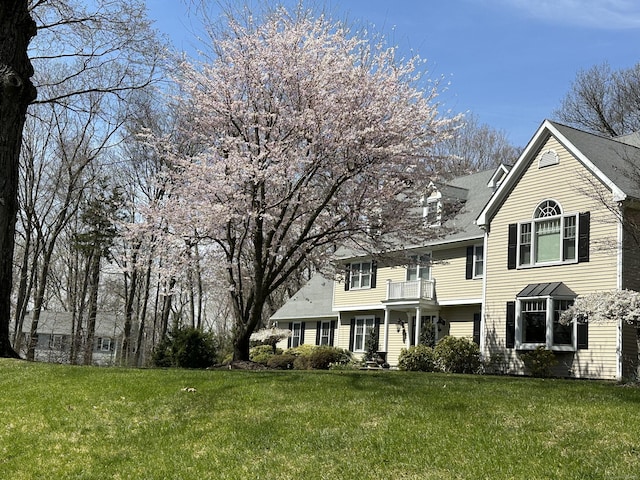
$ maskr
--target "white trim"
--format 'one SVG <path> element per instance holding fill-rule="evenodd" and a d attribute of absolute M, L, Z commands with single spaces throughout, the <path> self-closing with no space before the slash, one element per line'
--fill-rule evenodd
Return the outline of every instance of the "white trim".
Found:
<path fill-rule="evenodd" d="M 482 298 L 472 298 L 470 299 L 459 299 L 445 300 L 438 302 L 438 306 L 461 306 L 479 304 L 482 302 Z"/>
<path fill-rule="evenodd" d="M 342 312 L 375 310 L 379 311 L 384 310 L 385 306 L 381 303 L 370 305 L 352 305 L 344 307 L 337 308 L 335 311 L 339 313 Z"/>
<path fill-rule="evenodd" d="M 301 315 L 287 316 L 277 317 L 273 316 L 269 319 L 275 321 L 292 320 L 296 320 L 300 319 L 311 320 L 316 319 L 319 321 L 326 321 L 327 318 L 333 320 L 337 319 L 337 314 L 329 314 L 325 315 Z"/>
<path fill-rule="evenodd" d="M 616 281 L 618 290 L 621 290 L 623 286 L 623 251 L 624 231 L 622 221 L 617 221 L 617 250 L 616 254 L 617 270 Z M 622 321 L 621 318 L 618 322 L 616 341 L 616 354 L 617 358 L 616 367 L 616 380 L 622 380 L 623 372 L 623 328 Z"/>
<path fill-rule="evenodd" d="M 488 232 L 485 232 L 484 238 L 485 252 L 484 273 L 482 281 L 482 297 L 480 300 L 481 309 L 480 314 L 481 315 L 480 322 L 480 343 L 479 347 L 481 356 L 481 358 L 484 358 L 484 354 L 486 339 L 486 324 L 485 319 L 486 307 L 487 285 L 487 263 L 486 259 L 487 255 L 488 235 Z"/>

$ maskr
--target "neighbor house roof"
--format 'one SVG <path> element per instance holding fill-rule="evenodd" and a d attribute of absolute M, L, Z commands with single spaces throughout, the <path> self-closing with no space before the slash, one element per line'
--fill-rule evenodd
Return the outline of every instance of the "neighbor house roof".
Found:
<path fill-rule="evenodd" d="M 52 335 L 71 335 L 72 329 L 73 316 L 72 312 L 41 311 L 38 325 L 38 333 Z M 114 338 L 122 334 L 123 330 L 124 318 L 118 319 L 117 315 L 110 313 L 98 313 L 96 317 L 95 336 L 100 337 L 107 337 Z M 28 313 L 24 320 L 22 329 L 23 333 L 29 333 L 32 319 L 31 313 Z"/>
<path fill-rule="evenodd" d="M 613 201 L 623 201 L 627 199 L 640 199 L 640 184 L 637 177 L 632 171 L 636 162 L 640 159 L 640 149 L 636 146 L 638 138 L 633 135 L 615 138 L 608 138 L 583 131 L 545 119 L 495 194 L 489 201 L 477 218 L 478 225 L 486 226 L 528 167 L 529 163 L 552 135 L 598 179 L 611 190 Z"/>
<path fill-rule="evenodd" d="M 330 318 L 335 319 L 337 315 L 332 309 L 333 287 L 333 281 L 326 278 L 319 273 L 317 273 L 280 308 L 271 318 L 271 320 L 294 320 L 314 318 Z"/>

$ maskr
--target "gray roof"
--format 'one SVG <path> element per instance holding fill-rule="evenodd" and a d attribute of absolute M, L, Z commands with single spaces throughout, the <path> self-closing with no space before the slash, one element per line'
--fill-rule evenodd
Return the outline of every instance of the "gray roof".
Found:
<path fill-rule="evenodd" d="M 337 314 L 332 311 L 333 285 L 333 281 L 325 278 L 320 273 L 316 273 L 313 277 L 280 308 L 271 318 L 271 320 L 293 320 L 315 318 L 336 318 Z"/>
<path fill-rule="evenodd" d="M 425 245 L 432 245 L 476 237 L 481 238 L 485 233 L 476 225 L 475 220 L 480 211 L 482 210 L 493 194 L 493 190 L 487 186 L 496 171 L 496 168 L 480 172 L 455 178 L 448 182 L 447 186 L 461 188 L 467 190 L 467 197 L 460 210 L 455 216 L 445 223 L 445 227 L 451 227 L 453 230 L 448 234 L 443 237 L 433 239 L 425 243 Z"/>
<path fill-rule="evenodd" d="M 629 197 L 640 199 L 640 184 L 639 180 L 640 172 L 640 148 L 638 148 L 638 133 L 615 138 L 605 137 L 586 132 L 554 122 L 549 122 L 609 179 Z"/>
<path fill-rule="evenodd" d="M 50 335 L 54 334 L 59 335 L 71 335 L 72 329 L 73 314 L 69 312 L 42 311 L 40 315 L 38 326 L 38 333 Z M 95 335 L 98 337 L 105 337 L 114 338 L 120 335 L 123 331 L 124 317 L 118 318 L 118 316 L 112 313 L 98 313 L 96 317 Z M 32 320 L 31 312 L 24 318 L 22 333 L 29 333 Z"/>

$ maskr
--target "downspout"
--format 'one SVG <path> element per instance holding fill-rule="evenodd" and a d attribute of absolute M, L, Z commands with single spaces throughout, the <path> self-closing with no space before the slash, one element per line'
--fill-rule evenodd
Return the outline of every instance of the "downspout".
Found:
<path fill-rule="evenodd" d="M 624 232 L 622 220 L 623 211 L 621 202 L 618 203 L 618 208 L 620 208 L 620 216 L 617 225 L 617 250 L 616 254 L 617 268 L 617 277 L 616 286 L 617 290 L 621 290 L 623 287 L 623 262 L 624 240 Z M 617 322 L 616 355 L 617 359 L 616 366 L 616 380 L 621 382 L 623 375 L 623 341 L 622 337 L 623 333 L 623 329 L 622 320 L 618 318 Z"/>

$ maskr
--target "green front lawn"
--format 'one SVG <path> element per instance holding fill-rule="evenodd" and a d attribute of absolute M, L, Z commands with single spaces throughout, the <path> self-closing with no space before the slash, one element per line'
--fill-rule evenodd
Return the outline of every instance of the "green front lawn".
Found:
<path fill-rule="evenodd" d="M 146 370 L 61 366 L 0 359 L 0 478 L 13 480 L 73 478 L 102 479 L 342 479 L 552 478 L 638 478 L 640 474 L 640 389 L 599 382 L 395 372 L 217 371 Z"/>

